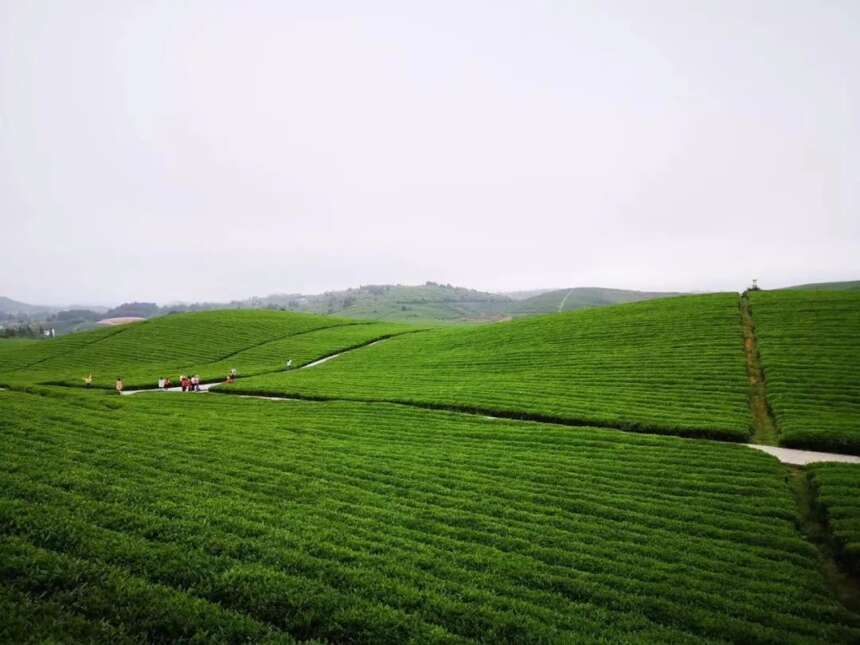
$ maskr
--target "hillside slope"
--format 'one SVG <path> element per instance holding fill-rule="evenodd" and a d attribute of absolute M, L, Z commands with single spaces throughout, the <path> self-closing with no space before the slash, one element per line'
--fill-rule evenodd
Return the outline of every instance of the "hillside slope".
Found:
<path fill-rule="evenodd" d="M 780 443 L 789 446 L 860 454 L 860 292 L 844 291 L 819 291 L 780 290 L 753 292 L 749 294 L 761 360 L 765 375 L 768 400 L 780 431 Z"/>
<path fill-rule="evenodd" d="M 842 281 L 840 282 L 816 283 L 805 284 L 788 287 L 785 289 L 812 291 L 810 290 L 839 291 L 856 291 L 860 290 L 860 281 Z"/>
<path fill-rule="evenodd" d="M 676 296 L 683 294 L 672 292 L 649 292 L 591 287 L 573 288 L 549 291 L 520 301 L 512 308 L 512 312 L 517 315 L 551 313 L 570 311 L 584 308 L 636 302 L 652 299 Z"/>
<path fill-rule="evenodd" d="M 330 353 L 402 331 L 412 331 L 413 327 L 396 328 L 390 325 L 375 325 L 331 317 L 270 311 L 228 310 L 166 316 L 127 326 L 107 328 L 27 345 L 0 353 L 0 383 L 60 382 L 80 385 L 85 374 L 93 373 L 95 386 L 111 387 L 118 376 L 122 376 L 128 387 L 153 386 L 159 377 L 168 376 L 176 380 L 180 373 L 198 373 L 205 379 L 222 379 L 232 366 L 247 374 L 282 368 L 291 357 L 296 365 Z M 332 327 L 340 331 L 321 334 Z"/>
<path fill-rule="evenodd" d="M 748 389 L 737 293 L 665 299 L 519 320 L 487 326 L 435 330 L 393 339 L 377 346 L 352 353 L 320 367 L 299 373 L 263 375 L 229 387 L 234 391 L 256 393 L 413 402 L 421 404 L 476 409 L 503 416 L 518 415 L 652 431 L 745 440 L 749 431 Z"/>

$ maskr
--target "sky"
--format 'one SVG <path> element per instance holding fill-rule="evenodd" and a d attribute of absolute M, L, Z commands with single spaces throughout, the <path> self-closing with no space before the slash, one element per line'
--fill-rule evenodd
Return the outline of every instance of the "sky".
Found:
<path fill-rule="evenodd" d="M 657 290 L 742 290 L 755 277 L 763 287 L 860 277 L 860 1 L 744 0 L 458 1 L 408 2 L 254 1 L 0 0 L 0 295 L 39 304 L 228 300 L 273 293 L 312 293 L 366 284 L 442 282 L 496 291 L 554 287 L 597 286 Z"/>

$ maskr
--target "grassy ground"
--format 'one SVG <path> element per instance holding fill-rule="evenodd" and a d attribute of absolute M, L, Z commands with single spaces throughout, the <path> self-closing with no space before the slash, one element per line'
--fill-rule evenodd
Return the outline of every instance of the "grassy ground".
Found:
<path fill-rule="evenodd" d="M 841 292 L 787 290 L 770 292 L 753 292 L 749 296 L 767 388 L 768 400 L 773 410 L 780 433 L 780 443 L 787 446 L 820 450 L 860 454 L 860 293 L 848 291 Z"/>
<path fill-rule="evenodd" d="M 742 329 L 736 293 L 682 297 L 526 319 L 478 327 L 434 330 L 393 339 L 381 345 L 350 354 L 312 370 L 289 374 L 271 374 L 245 380 L 230 388 L 241 392 L 410 402 L 477 410 L 502 416 L 518 415 L 655 432 L 747 440 L 751 425 Z"/>
<path fill-rule="evenodd" d="M 399 642 L 858 642 L 860 622 L 835 602 L 825 588 L 815 550 L 795 531 L 795 508 L 783 469 L 774 459 L 742 447 L 695 440 L 482 419 L 381 404 L 258 401 L 222 396 L 120 398 L 103 393 L 36 388 L 30 394 L 0 391 L 0 636 L 12 642 L 43 638 L 112 641 L 319 639 L 358 643 Z"/>

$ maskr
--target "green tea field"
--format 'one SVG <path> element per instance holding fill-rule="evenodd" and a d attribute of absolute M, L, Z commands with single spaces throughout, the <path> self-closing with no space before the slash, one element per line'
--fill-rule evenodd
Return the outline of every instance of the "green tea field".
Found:
<path fill-rule="evenodd" d="M 837 553 L 847 567 L 856 575 L 860 575 L 860 465 L 824 463 L 811 466 L 809 475 L 815 495 L 815 502 L 824 522 L 830 527 Z"/>
<path fill-rule="evenodd" d="M 860 454 L 860 291 L 786 291 L 751 293 L 750 299 L 760 354 L 766 380 L 768 399 L 780 431 L 780 443 L 788 446 Z"/>
<path fill-rule="evenodd" d="M 176 315 L 49 340 L 0 345 L 0 642 L 567 643 L 860 643 L 860 583 L 857 579 L 859 465 L 814 463 L 803 470 L 739 443 L 755 440 L 750 361 L 761 357 L 765 396 L 776 414 L 780 441 L 792 443 L 792 420 L 841 419 L 842 424 L 814 430 L 845 433 L 855 415 L 849 400 L 857 381 L 849 366 L 857 304 L 823 292 L 754 293 L 750 299 L 758 351 L 746 352 L 739 294 L 683 296 L 476 326 L 424 327 L 268 311 L 221 311 Z M 202 394 L 141 392 L 119 397 L 110 387 L 120 374 L 129 387 L 153 388 L 157 378 L 191 372 L 218 382 L 234 366 L 240 379 Z M 81 387 L 86 373 L 94 373 L 95 388 Z M 791 367 L 800 356 L 809 370 Z"/>
<path fill-rule="evenodd" d="M 407 402 L 471 409 L 499 416 L 518 416 L 664 433 L 743 440 L 749 436 L 751 423 L 747 403 L 748 389 L 737 294 L 721 294 L 657 300 L 469 328 L 442 329 L 398 338 L 308 371 L 264 375 L 229 386 L 233 391 L 277 395 Z"/>
<path fill-rule="evenodd" d="M 70 335 L 51 342 L 32 343 L 0 354 L 0 382 L 49 382 L 81 385 L 86 374 L 93 373 L 95 386 L 111 388 L 117 377 L 122 377 L 129 387 L 153 387 L 162 375 L 177 380 L 179 375 L 198 373 L 203 380 L 222 380 L 233 366 L 246 375 L 283 369 L 289 358 L 298 366 L 324 356 L 418 328 L 402 325 L 360 322 L 314 315 L 239 310 L 172 315 L 132 325 Z"/>
<path fill-rule="evenodd" d="M 31 394 L 3 392 L 0 547 L 7 638 L 62 638 L 62 626 L 74 624 L 81 637 L 125 641 L 319 639 L 335 642 L 559 642 L 584 641 L 712 642 L 852 642 L 860 638 L 860 621 L 828 596 L 813 548 L 795 531 L 793 501 L 776 460 L 739 446 L 583 428 L 488 420 L 380 404 L 258 401 L 221 397 L 142 396 L 110 399 L 100 394 L 40 390 Z M 31 635 L 14 627 L 42 614 L 53 617 Z"/>

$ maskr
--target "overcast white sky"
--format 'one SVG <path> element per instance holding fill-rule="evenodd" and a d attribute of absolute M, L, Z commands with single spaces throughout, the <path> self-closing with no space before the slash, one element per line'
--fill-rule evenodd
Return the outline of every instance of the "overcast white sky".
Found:
<path fill-rule="evenodd" d="M 369 283 L 438 281 L 491 290 L 593 285 L 651 289 L 740 289 L 757 276 L 765 287 L 820 280 L 860 278 L 860 3 L 855 0 L 518 2 L 186 1 L 0 0 L 0 295 L 35 303 L 213 300 L 281 292 L 314 292 Z"/>

